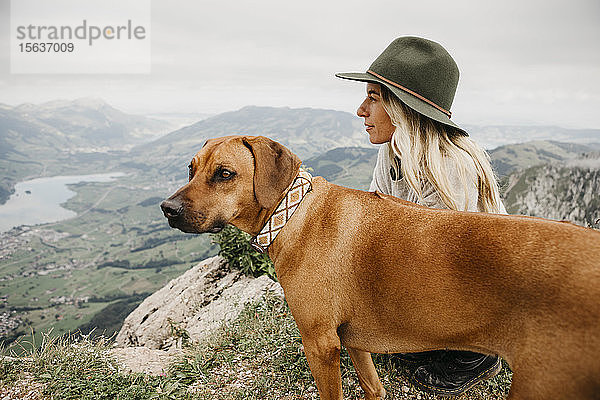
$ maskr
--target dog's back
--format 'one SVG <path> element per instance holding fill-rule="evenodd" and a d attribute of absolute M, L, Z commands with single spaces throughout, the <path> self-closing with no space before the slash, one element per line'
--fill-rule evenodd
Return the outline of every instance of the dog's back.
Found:
<path fill-rule="evenodd" d="M 403 216 L 410 214 L 412 222 L 418 227 L 414 233 L 419 239 L 413 243 L 425 257 L 420 259 L 419 267 L 431 279 L 441 278 L 436 284 L 453 291 L 461 299 L 472 300 L 456 308 L 457 318 L 450 322 L 452 326 L 463 321 L 487 323 L 481 335 L 466 331 L 463 338 L 445 337 L 451 340 L 468 342 L 484 349 L 494 350 L 507 358 L 516 373 L 512 384 L 526 386 L 519 393 L 529 392 L 544 398 L 542 393 L 552 394 L 551 398 L 600 398 L 600 232 L 567 223 L 531 217 L 434 210 L 417 207 L 388 198 L 375 198 L 372 202 L 375 210 L 390 209 L 390 224 L 403 224 Z M 448 299 L 448 292 L 440 294 Z M 426 223 L 417 223 L 414 218 Z"/>
<path fill-rule="evenodd" d="M 594 398 L 600 379 L 600 232 L 566 223 L 531 217 L 461 212 L 425 208 L 392 197 L 344 188 L 316 179 L 314 183 L 316 198 L 303 218 L 324 229 L 315 233 L 314 244 L 309 230 L 302 234 L 303 245 L 315 251 L 323 244 L 324 236 L 330 243 L 329 253 L 318 251 L 319 262 L 336 264 L 330 269 L 357 286 L 349 314 L 372 315 L 368 318 L 353 319 L 350 315 L 340 331 L 343 343 L 377 352 L 417 351 L 438 348 L 454 348 L 501 354 L 516 372 L 513 381 L 515 392 L 542 398 L 542 393 L 552 393 L 552 398 L 561 398 L 560 393 L 567 393 L 574 398 Z M 334 243 L 350 239 L 353 245 Z M 339 246 L 346 254 L 331 252 Z M 331 276 L 331 282 L 341 278 Z"/>

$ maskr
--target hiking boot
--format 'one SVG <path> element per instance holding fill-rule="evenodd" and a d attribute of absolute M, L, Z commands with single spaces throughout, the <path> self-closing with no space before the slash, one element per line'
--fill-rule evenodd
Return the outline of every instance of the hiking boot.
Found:
<path fill-rule="evenodd" d="M 442 351 L 438 358 L 430 362 L 417 367 L 413 375 L 413 383 L 422 390 L 439 395 L 450 396 L 456 396 L 463 393 L 482 381 L 496 376 L 500 371 L 502 367 L 501 359 L 497 356 L 491 356 L 465 351 Z"/>

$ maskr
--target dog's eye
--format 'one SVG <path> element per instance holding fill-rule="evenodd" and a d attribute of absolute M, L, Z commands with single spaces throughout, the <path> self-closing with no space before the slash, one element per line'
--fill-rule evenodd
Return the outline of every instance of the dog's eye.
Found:
<path fill-rule="evenodd" d="M 211 181 L 216 183 L 221 182 L 228 181 L 232 179 L 236 176 L 236 172 L 226 168 L 225 166 L 218 166 L 216 170 L 214 172 L 212 176 Z"/>
<path fill-rule="evenodd" d="M 221 169 L 219 172 L 219 177 L 224 180 L 227 180 L 232 178 L 234 174 L 232 171 L 225 169 Z"/>
<path fill-rule="evenodd" d="M 221 167 L 220 166 L 215 172 L 213 176 L 213 181 L 217 182 L 231 180 L 236 174 L 235 172 L 225 168 Z"/>
<path fill-rule="evenodd" d="M 190 163 L 188 167 L 188 177 L 189 181 L 191 181 L 193 177 L 193 167 L 191 163 Z"/>

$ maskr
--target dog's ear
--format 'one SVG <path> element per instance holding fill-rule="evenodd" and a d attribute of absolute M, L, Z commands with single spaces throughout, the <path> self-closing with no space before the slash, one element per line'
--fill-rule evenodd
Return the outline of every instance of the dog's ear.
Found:
<path fill-rule="evenodd" d="M 283 196 L 284 192 L 290 185 L 297 174 L 301 164 L 301 160 L 288 149 L 279 143 L 265 137 L 259 136 L 254 137 L 243 137 L 242 140 L 245 146 L 249 148 L 254 158 L 254 194 L 259 204 L 264 208 L 269 209 L 276 206 L 276 202 Z"/>

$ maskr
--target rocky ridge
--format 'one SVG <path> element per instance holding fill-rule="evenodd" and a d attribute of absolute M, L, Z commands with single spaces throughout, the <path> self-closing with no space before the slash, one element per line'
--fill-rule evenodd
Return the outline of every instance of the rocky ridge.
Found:
<path fill-rule="evenodd" d="M 511 173 L 508 177 L 508 184 L 505 193 L 505 203 L 509 214 L 518 214 L 535 216 L 558 220 L 567 220 L 582 226 L 596 228 L 600 227 L 598 223 L 600 216 L 600 152 L 590 152 L 575 158 L 559 162 L 547 163 Z"/>
<path fill-rule="evenodd" d="M 156 374 L 161 373 L 172 358 L 178 355 L 183 345 L 201 341 L 219 329 L 222 324 L 236 318 L 247 304 L 258 300 L 268 291 L 283 298 L 283 292 L 280 285 L 265 276 L 254 278 L 246 276 L 240 271 L 231 269 L 223 258 L 216 256 L 203 261 L 183 274 L 143 301 L 126 319 L 117 337 L 113 353 L 121 362 L 126 370 Z"/>

